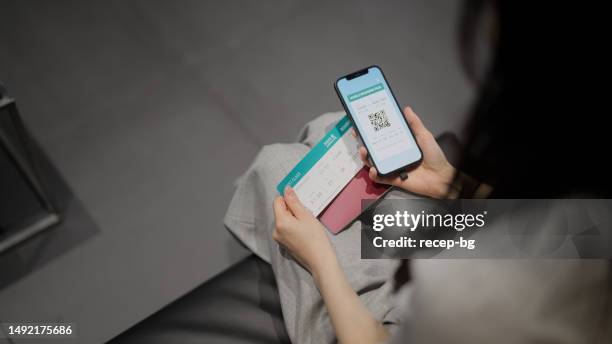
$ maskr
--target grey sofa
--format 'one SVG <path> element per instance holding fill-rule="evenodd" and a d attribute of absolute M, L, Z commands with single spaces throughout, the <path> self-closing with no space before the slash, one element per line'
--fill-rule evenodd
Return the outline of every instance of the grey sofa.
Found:
<path fill-rule="evenodd" d="M 233 343 L 290 343 L 283 321 L 278 294 L 271 267 L 258 257 L 251 255 L 148 318 L 112 340 L 111 343 Z"/>

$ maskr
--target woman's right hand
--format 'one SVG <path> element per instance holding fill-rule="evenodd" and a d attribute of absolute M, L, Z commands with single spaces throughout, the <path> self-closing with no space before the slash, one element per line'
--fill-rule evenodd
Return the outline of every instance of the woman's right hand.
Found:
<path fill-rule="evenodd" d="M 404 111 L 404 115 L 415 136 L 417 142 L 423 153 L 423 158 L 420 164 L 416 167 L 408 172 L 408 178 L 404 181 L 397 175 L 382 177 L 378 175 L 376 168 L 371 165 L 368 158 L 368 153 L 365 147 L 360 147 L 360 154 L 363 161 L 369 168 L 369 175 L 372 180 L 378 183 L 392 185 L 414 193 L 434 198 L 444 198 L 448 193 L 454 178 L 456 170 L 448 161 L 432 134 L 423 124 L 418 116 L 414 113 L 410 107 L 405 107 Z"/>

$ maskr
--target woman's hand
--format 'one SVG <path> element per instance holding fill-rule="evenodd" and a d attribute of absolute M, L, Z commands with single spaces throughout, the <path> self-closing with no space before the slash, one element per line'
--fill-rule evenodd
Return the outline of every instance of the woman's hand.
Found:
<path fill-rule="evenodd" d="M 346 279 L 324 227 L 302 204 L 293 190 L 288 186 L 284 192 L 284 197 L 276 197 L 274 201 L 274 209 L 276 224 L 272 235 L 274 240 L 290 251 L 293 256 L 299 263 L 310 271 L 325 303 L 339 343 L 349 343 L 353 344 L 368 343 L 368 344 L 385 342 L 389 335 L 387 330 L 362 302 Z"/>
<path fill-rule="evenodd" d="M 385 177 L 379 176 L 375 168 L 370 163 L 368 157 L 368 153 L 365 147 L 360 147 L 361 160 L 370 168 L 369 175 L 372 180 L 378 183 L 392 185 L 403 189 L 407 191 L 434 198 L 441 198 L 447 195 L 451 186 L 456 170 L 448 161 L 432 134 L 423 124 L 419 118 L 409 106 L 404 109 L 404 115 L 415 136 L 417 142 L 423 153 L 423 161 L 415 168 L 410 170 L 407 179 L 403 180 L 397 175 Z"/>
<path fill-rule="evenodd" d="M 284 197 L 276 197 L 274 201 L 275 225 L 274 231 L 272 235 L 273 239 L 288 250 L 297 261 L 306 268 L 314 275 L 318 274 L 319 269 L 325 262 L 329 263 L 336 260 L 335 252 L 325 232 L 325 228 L 299 200 L 294 190 L 288 186 L 284 192 Z"/>

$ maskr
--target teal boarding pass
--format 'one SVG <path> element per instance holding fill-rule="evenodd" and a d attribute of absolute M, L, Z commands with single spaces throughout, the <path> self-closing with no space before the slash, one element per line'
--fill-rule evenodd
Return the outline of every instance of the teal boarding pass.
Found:
<path fill-rule="evenodd" d="M 286 185 L 290 185 L 295 191 L 299 199 L 315 216 L 319 215 L 359 171 L 363 166 L 358 150 L 359 142 L 349 131 L 352 127 L 350 119 L 346 115 L 319 141 L 277 186 L 278 191 L 282 196 Z"/>

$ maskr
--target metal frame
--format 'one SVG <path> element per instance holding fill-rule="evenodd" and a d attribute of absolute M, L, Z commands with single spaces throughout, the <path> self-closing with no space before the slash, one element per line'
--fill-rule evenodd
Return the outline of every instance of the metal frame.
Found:
<path fill-rule="evenodd" d="M 20 117 L 14 100 L 4 95 L 2 86 L 0 84 L 0 116 L 7 115 L 10 128 L 4 128 L 0 127 L 0 149 L 4 149 L 7 153 L 11 161 L 25 180 L 45 211 L 40 217 L 29 219 L 25 219 L 26 224 L 18 228 L 11 228 L 5 229 L 8 234 L 4 237 L 0 239 L 0 253 L 42 231 L 52 226 L 60 221 L 61 217 L 44 187 L 33 151 L 32 142 Z M 14 135 L 9 135 L 4 129 L 12 130 Z"/>

